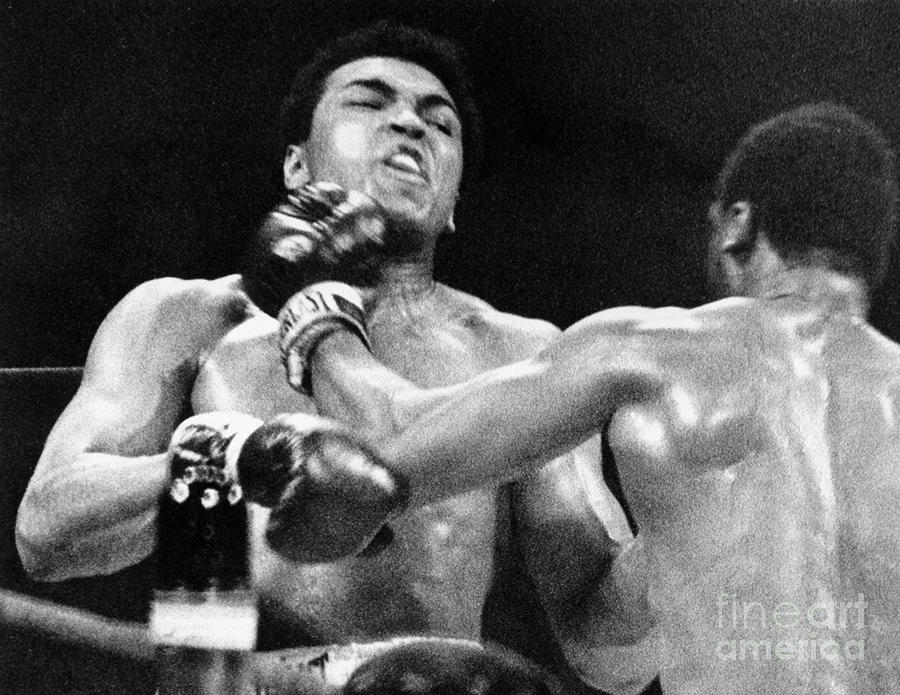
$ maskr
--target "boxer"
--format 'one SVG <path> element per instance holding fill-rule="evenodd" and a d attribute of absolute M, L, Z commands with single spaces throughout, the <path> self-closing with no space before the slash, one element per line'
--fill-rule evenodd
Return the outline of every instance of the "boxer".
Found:
<path fill-rule="evenodd" d="M 595 568 L 594 582 L 568 586 L 553 614 L 572 663 L 589 676 L 603 647 L 654 635 L 648 656 L 660 671 L 665 694 L 757 693 L 858 695 L 900 691 L 900 528 L 898 459 L 900 455 L 900 348 L 865 322 L 872 293 L 884 276 L 896 220 L 898 189 L 893 151 L 876 127 L 844 107 L 816 103 L 785 112 L 751 129 L 725 162 L 710 210 L 712 277 L 733 296 L 692 310 L 624 308 L 601 312 L 577 323 L 534 358 L 485 374 L 447 392 L 424 392 L 389 381 L 352 332 L 340 329 L 284 347 L 310 359 L 292 360 L 295 368 L 312 369 L 312 387 L 334 395 L 319 403 L 331 414 L 366 403 L 389 404 L 404 432 L 381 443 L 380 456 L 408 481 L 410 509 L 533 470 L 602 431 L 608 438 L 626 504 L 639 531 L 613 560 Z M 542 502 L 533 507 L 532 520 L 557 535 L 559 563 L 567 562 L 567 531 L 578 522 Z M 361 389 L 360 369 L 370 381 Z"/>
<path fill-rule="evenodd" d="M 142 284 L 126 296 L 103 321 L 91 345 L 80 388 L 53 428 L 18 512 L 17 543 L 26 570 L 36 579 L 49 581 L 114 572 L 142 560 L 153 551 L 157 500 L 166 483 L 170 435 L 188 414 L 237 411 L 278 426 L 292 425 L 291 417 L 316 413 L 316 402 L 286 382 L 279 347 L 279 283 L 297 283 L 294 291 L 323 276 L 321 264 L 366 266 L 359 249 L 384 248 L 384 255 L 368 265 L 375 307 L 366 318 L 373 352 L 408 380 L 428 388 L 458 383 L 487 370 L 532 356 L 558 332 L 551 324 L 502 313 L 476 298 L 435 281 L 431 270 L 438 236 L 453 228 L 453 215 L 464 171 L 468 178 L 477 160 L 478 119 L 463 70 L 453 47 L 423 32 L 384 24 L 335 41 L 299 72 L 283 107 L 286 153 L 283 164 L 286 199 L 260 232 L 264 249 L 276 243 L 288 265 L 259 266 L 260 255 L 251 253 L 242 274 L 211 280 L 158 279 Z M 379 551 L 352 555 L 369 541 L 331 549 L 352 556 L 337 562 L 296 563 L 295 559 L 327 558 L 327 544 L 290 547 L 277 539 L 291 537 L 291 498 L 266 500 L 266 482 L 252 508 L 253 573 L 263 609 L 260 648 L 371 641 L 403 634 L 427 634 L 479 639 L 483 604 L 508 536 L 509 493 L 494 486 L 473 490 L 403 516 L 386 529 L 396 539 Z M 343 423 L 354 432 L 381 429 L 380 408 L 348 414 Z M 308 184 L 318 184 L 312 201 L 301 196 Z M 389 243 L 381 243 L 385 227 L 390 229 Z M 303 233 L 281 233 L 293 225 Z"/>

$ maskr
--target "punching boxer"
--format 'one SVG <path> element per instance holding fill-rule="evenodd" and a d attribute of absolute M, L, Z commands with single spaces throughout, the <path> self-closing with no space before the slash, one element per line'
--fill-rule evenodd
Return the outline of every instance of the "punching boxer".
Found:
<path fill-rule="evenodd" d="M 395 422 L 415 421 L 380 446 L 380 454 L 409 484 L 411 508 L 532 470 L 601 431 L 608 437 L 624 498 L 639 530 L 614 561 L 595 568 L 595 581 L 557 593 L 556 626 L 574 664 L 589 674 L 593 649 L 642 634 L 656 634 L 655 649 L 647 653 L 660 670 L 664 693 L 818 693 L 859 695 L 900 691 L 900 514 L 898 510 L 900 441 L 900 348 L 866 323 L 871 295 L 884 276 L 897 213 L 898 189 L 893 151 L 876 127 L 842 106 L 816 103 L 785 112 L 751 129 L 729 157 L 719 177 L 710 216 L 712 277 L 733 296 L 692 310 L 623 308 L 602 312 L 577 323 L 534 358 L 486 374 L 446 392 L 379 388 L 386 381 L 352 332 L 339 330 L 285 347 L 298 353 L 292 364 L 312 371 L 312 389 L 341 396 L 319 404 L 334 415 L 355 398 L 391 408 Z M 559 563 L 567 563 L 566 531 L 576 521 L 536 503 L 533 523 L 557 535 Z M 297 303 L 302 296 L 289 301 L 307 323 L 323 320 Z"/>
<path fill-rule="evenodd" d="M 323 223 L 289 252 L 310 277 L 296 277 L 297 289 L 321 275 L 315 264 L 341 261 L 369 236 L 378 238 L 380 214 L 392 232 L 385 257 L 378 259 L 374 309 L 367 318 L 372 350 L 408 380 L 424 387 L 446 386 L 536 353 L 558 331 L 549 324 L 501 313 L 478 299 L 436 282 L 431 272 L 438 237 L 451 228 L 462 176 L 465 149 L 467 176 L 477 156 L 478 120 L 467 81 L 454 47 L 428 34 L 383 24 L 333 42 L 298 73 L 283 108 L 286 154 L 283 165 L 287 202 L 276 212 L 285 224 L 310 213 L 299 198 L 309 183 L 326 182 L 316 188 Z M 214 280 L 161 279 L 144 283 L 125 297 L 104 320 L 90 348 L 81 387 L 54 427 L 18 512 L 17 543 L 26 570 L 38 580 L 55 580 L 113 572 L 146 558 L 153 550 L 157 500 L 168 474 L 167 442 L 188 412 L 237 411 L 277 426 L 279 414 L 316 413 L 315 402 L 286 383 L 279 348 L 279 323 L 248 298 L 248 291 L 271 314 L 280 308 L 256 264 L 249 264 L 249 286 L 239 274 Z M 493 486 L 477 489 L 405 515 L 391 526 L 397 540 L 381 551 L 331 564 L 300 565 L 291 560 L 322 548 L 271 547 L 291 523 L 290 502 L 266 498 L 266 482 L 252 511 L 255 543 L 253 569 L 263 611 L 261 648 L 376 640 L 398 634 L 430 634 L 479 639 L 482 607 L 495 569 L 496 550 L 507 542 L 496 522 L 508 514 L 506 494 Z M 381 427 L 361 410 L 344 421 L 356 429 Z M 365 223 L 350 234 L 334 233 L 335 225 L 352 224 L 361 208 Z M 378 468 L 371 475 L 394 490 L 395 480 Z M 345 432 L 322 445 L 330 448 L 346 441 Z M 331 200 L 329 196 L 342 189 L 358 196 Z M 370 216 L 366 201 L 377 201 L 378 214 Z"/>

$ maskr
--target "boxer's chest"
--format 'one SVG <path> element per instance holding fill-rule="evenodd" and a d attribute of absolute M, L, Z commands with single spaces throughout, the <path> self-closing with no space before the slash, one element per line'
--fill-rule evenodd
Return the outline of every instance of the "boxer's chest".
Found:
<path fill-rule="evenodd" d="M 456 318 L 449 320 L 437 317 L 419 316 L 411 318 L 398 313 L 380 318 L 371 324 L 370 331 L 374 355 L 388 367 L 420 386 L 428 388 L 451 385 L 467 380 L 483 372 L 509 362 L 508 352 L 502 338 L 481 321 Z"/>
<path fill-rule="evenodd" d="M 277 324 L 269 319 L 252 319 L 225 336 L 207 355 L 196 377 L 191 397 L 192 407 L 195 413 L 218 410 L 235 410 L 251 414 L 264 419 L 282 412 L 313 412 L 314 408 L 308 399 L 291 389 L 287 382 L 278 347 Z"/>
<path fill-rule="evenodd" d="M 264 418 L 282 412 L 315 410 L 309 400 L 291 389 L 286 380 L 278 346 L 277 325 L 270 318 L 255 318 L 243 324 L 224 337 L 206 356 L 196 378 L 192 394 L 193 412 L 216 410 L 238 410 Z M 439 387 L 461 382 L 510 361 L 509 350 L 502 337 L 481 322 L 462 320 L 449 321 L 431 318 L 413 320 L 399 314 L 379 321 L 371 327 L 371 340 L 375 357 L 404 377 L 422 387 Z"/>
<path fill-rule="evenodd" d="M 296 624 L 303 633 L 330 640 L 423 630 L 438 630 L 477 638 L 482 605 L 493 570 L 496 521 L 499 511 L 496 489 L 472 492 L 417 511 L 395 521 L 396 542 L 378 557 L 351 560 L 327 565 L 301 566 L 283 561 L 256 539 L 255 572 L 261 593 L 282 614 L 279 621 Z M 195 412 L 234 409 L 264 418 L 285 411 L 314 411 L 313 403 L 288 387 L 278 349 L 277 326 L 271 320 L 250 328 L 240 327 L 210 351 L 196 379 L 191 401 Z M 508 362 L 503 344 L 478 326 L 422 320 L 412 325 L 399 319 L 374 324 L 371 337 L 375 356 L 403 376 L 426 388 L 456 383 Z"/>

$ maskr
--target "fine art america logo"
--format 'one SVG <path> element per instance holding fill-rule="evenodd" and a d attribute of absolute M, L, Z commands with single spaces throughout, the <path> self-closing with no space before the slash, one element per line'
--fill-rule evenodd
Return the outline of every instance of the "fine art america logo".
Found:
<path fill-rule="evenodd" d="M 861 660 L 865 658 L 865 643 L 864 638 L 866 601 L 861 593 L 852 601 L 821 600 L 805 605 L 787 601 L 768 606 L 761 602 L 739 600 L 736 594 L 722 593 L 718 599 L 718 629 L 745 636 L 722 640 L 716 645 L 716 656 L 724 661 L 768 661 Z"/>

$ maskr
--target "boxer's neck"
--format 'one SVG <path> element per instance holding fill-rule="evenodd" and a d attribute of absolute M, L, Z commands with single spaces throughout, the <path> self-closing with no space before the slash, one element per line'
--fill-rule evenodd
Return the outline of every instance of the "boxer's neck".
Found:
<path fill-rule="evenodd" d="M 803 266 L 785 269 L 760 280 L 753 294 L 759 298 L 770 299 L 789 297 L 798 298 L 815 305 L 827 313 L 842 313 L 861 318 L 866 318 L 869 308 L 869 298 L 863 281 L 852 276 L 819 266 Z"/>
<path fill-rule="evenodd" d="M 381 268 L 380 279 L 376 288 L 379 299 L 383 301 L 417 301 L 431 296 L 436 288 L 436 282 L 433 275 L 433 256 L 402 259 L 392 259 Z"/>

